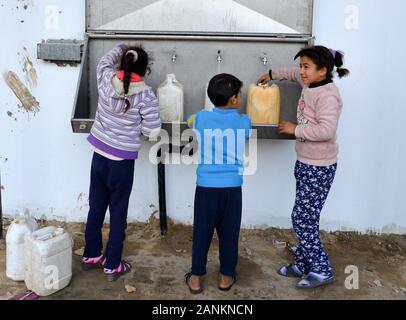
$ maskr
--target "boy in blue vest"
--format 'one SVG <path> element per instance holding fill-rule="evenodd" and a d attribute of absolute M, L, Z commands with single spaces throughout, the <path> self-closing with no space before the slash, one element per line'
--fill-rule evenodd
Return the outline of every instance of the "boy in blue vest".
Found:
<path fill-rule="evenodd" d="M 243 159 L 245 144 L 251 133 L 251 121 L 246 115 L 242 115 L 237 111 L 240 107 L 242 82 L 234 76 L 227 74 L 220 74 L 212 78 L 208 87 L 208 95 L 215 107 L 213 111 L 202 110 L 188 119 L 189 125 L 194 127 L 199 147 L 199 163 L 197 171 L 197 185 L 195 194 L 192 260 L 192 270 L 185 275 L 185 281 L 192 295 L 202 293 L 201 277 L 206 274 L 206 266 L 208 253 L 215 228 L 219 239 L 220 271 L 218 282 L 218 288 L 223 291 L 229 291 L 236 281 L 236 269 L 238 258 L 238 247 L 242 210 Z"/>

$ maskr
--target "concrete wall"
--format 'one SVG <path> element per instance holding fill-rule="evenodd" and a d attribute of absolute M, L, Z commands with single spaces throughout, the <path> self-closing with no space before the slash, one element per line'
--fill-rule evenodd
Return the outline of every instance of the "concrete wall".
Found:
<path fill-rule="evenodd" d="M 345 104 L 339 128 L 340 157 L 339 168 L 334 185 L 322 215 L 322 228 L 329 230 L 348 229 L 406 233 L 406 206 L 402 199 L 404 193 L 406 144 L 402 136 L 403 120 L 406 116 L 406 109 L 401 98 L 406 86 L 406 66 L 402 58 L 406 51 L 402 13 L 406 11 L 406 3 L 402 0 L 337 0 L 329 1 L 315 0 L 314 34 L 320 44 L 343 50 L 347 55 L 346 66 L 353 72 L 350 78 L 338 82 Z M 78 0 L 64 1 L 0 0 L 1 37 L 4 41 L 0 56 L 0 72 L 14 71 L 39 103 L 40 110 L 35 113 L 26 111 L 4 80 L 0 78 L 0 163 L 3 209 L 6 215 L 13 216 L 19 208 L 26 207 L 37 217 L 82 221 L 86 219 L 91 153 L 86 141 L 86 135 L 72 133 L 70 121 L 79 69 L 78 67 L 60 67 L 36 59 L 36 44 L 45 38 L 82 39 L 85 25 L 84 1 Z M 293 170 L 295 160 L 294 143 L 290 141 L 258 141 L 258 169 L 256 174 L 245 178 L 243 225 L 247 227 L 261 226 L 290 227 L 290 215 L 294 200 L 295 186 Z M 148 152 L 152 144 L 145 142 L 136 165 L 135 181 L 129 213 L 130 220 L 146 221 L 158 205 L 157 179 L 156 168 L 148 161 Z M 195 166 L 181 166 L 169 165 L 167 169 L 167 207 L 169 216 L 176 221 L 192 224 Z M 25 56 L 31 60 L 39 81 L 37 86 L 30 86 L 35 75 L 27 69 L 29 62 Z M 352 19 L 359 9 L 359 19 Z"/>

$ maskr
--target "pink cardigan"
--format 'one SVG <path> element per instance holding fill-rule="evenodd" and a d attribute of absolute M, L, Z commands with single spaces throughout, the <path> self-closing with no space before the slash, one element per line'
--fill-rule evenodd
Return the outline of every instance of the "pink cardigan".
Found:
<path fill-rule="evenodd" d="M 332 83 L 313 88 L 303 84 L 300 75 L 300 69 L 296 68 L 284 69 L 272 70 L 272 78 L 276 80 L 284 79 L 299 82 L 303 88 L 300 100 L 299 100 L 297 117 L 298 125 L 295 132 L 297 140 L 296 145 L 296 149 L 298 160 L 306 164 L 317 166 L 329 166 L 338 162 L 338 154 L 339 148 L 337 142 L 337 137 L 336 132 L 343 104 L 338 88 Z"/>

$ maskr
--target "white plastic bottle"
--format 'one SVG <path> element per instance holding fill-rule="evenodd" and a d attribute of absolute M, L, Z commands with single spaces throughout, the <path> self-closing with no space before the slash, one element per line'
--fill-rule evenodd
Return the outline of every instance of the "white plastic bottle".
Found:
<path fill-rule="evenodd" d="M 37 229 L 37 224 L 35 219 L 31 218 L 29 214 L 28 210 L 22 209 L 9 227 L 6 237 L 6 276 L 10 279 L 17 281 L 24 281 L 25 277 L 25 247 L 24 240 L 25 236 L 30 234 Z"/>
<path fill-rule="evenodd" d="M 157 94 L 159 102 L 161 120 L 164 122 L 182 122 L 184 119 L 184 92 L 182 84 L 176 80 L 176 76 L 173 74 L 168 74 L 166 80 L 158 87 Z"/>
<path fill-rule="evenodd" d="M 68 286 L 72 277 L 72 237 L 62 228 L 50 227 L 46 227 L 25 236 L 25 252 L 26 256 L 25 271 L 25 282 L 27 289 L 33 291 L 40 296 L 48 296 Z"/>
<path fill-rule="evenodd" d="M 205 89 L 205 102 L 204 106 L 206 111 L 212 112 L 215 107 L 214 104 L 213 104 L 208 96 L 208 85 L 210 84 L 206 84 Z"/>

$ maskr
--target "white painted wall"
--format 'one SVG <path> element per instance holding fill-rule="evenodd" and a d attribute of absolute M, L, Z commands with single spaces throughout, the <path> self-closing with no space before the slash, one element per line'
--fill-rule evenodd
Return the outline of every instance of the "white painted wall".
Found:
<path fill-rule="evenodd" d="M 322 228 L 330 230 L 349 228 L 364 231 L 371 228 L 377 231 L 406 233 L 406 205 L 403 198 L 406 174 L 403 168 L 406 155 L 406 144 L 402 134 L 403 121 L 406 117 L 406 109 L 401 98 L 406 86 L 406 65 L 402 60 L 406 45 L 403 41 L 405 30 L 402 16 L 406 10 L 406 2 L 402 0 L 335 0 L 331 1 L 315 0 L 314 32 L 318 43 L 343 50 L 347 56 L 346 66 L 352 70 L 352 77 L 338 82 L 345 104 L 339 130 L 339 140 L 341 148 L 339 168 L 333 188 L 323 213 Z M 0 55 L 0 72 L 15 71 L 22 80 L 24 76 L 17 54 L 26 46 L 38 74 L 38 87 L 30 90 L 40 103 L 41 110 L 35 116 L 19 113 L 18 101 L 2 79 L 0 79 L 0 160 L 3 208 L 6 215 L 14 215 L 20 207 L 27 207 L 35 216 L 80 221 L 85 220 L 88 208 L 87 203 L 91 154 L 86 141 L 86 135 L 72 133 L 70 121 L 79 67 L 59 67 L 36 59 L 36 45 L 41 39 L 58 38 L 83 38 L 85 18 L 83 0 L 0 0 L 1 38 L 4 42 Z M 283 141 L 259 141 L 258 174 L 245 178 L 243 226 L 267 226 L 290 227 L 290 215 L 294 200 L 295 184 L 293 177 L 293 168 L 295 160 L 294 143 Z M 167 203 L 169 216 L 177 221 L 192 223 L 195 166 L 172 166 L 167 167 Z M 140 158 L 137 162 L 135 180 L 129 213 L 130 220 L 145 221 L 153 211 L 149 205 L 158 205 L 156 168 L 148 162 L 149 143 L 144 143 Z M 345 25 L 346 17 L 345 10 L 348 5 L 356 5 L 359 9 L 359 30 L 348 30 Z M 59 28 L 55 31 L 45 27 L 48 15 L 45 8 L 50 5 L 56 6 L 59 12 Z M 24 3 L 28 5 L 27 11 L 21 7 Z M 14 114 L 12 118 L 7 115 L 8 110 Z"/>

